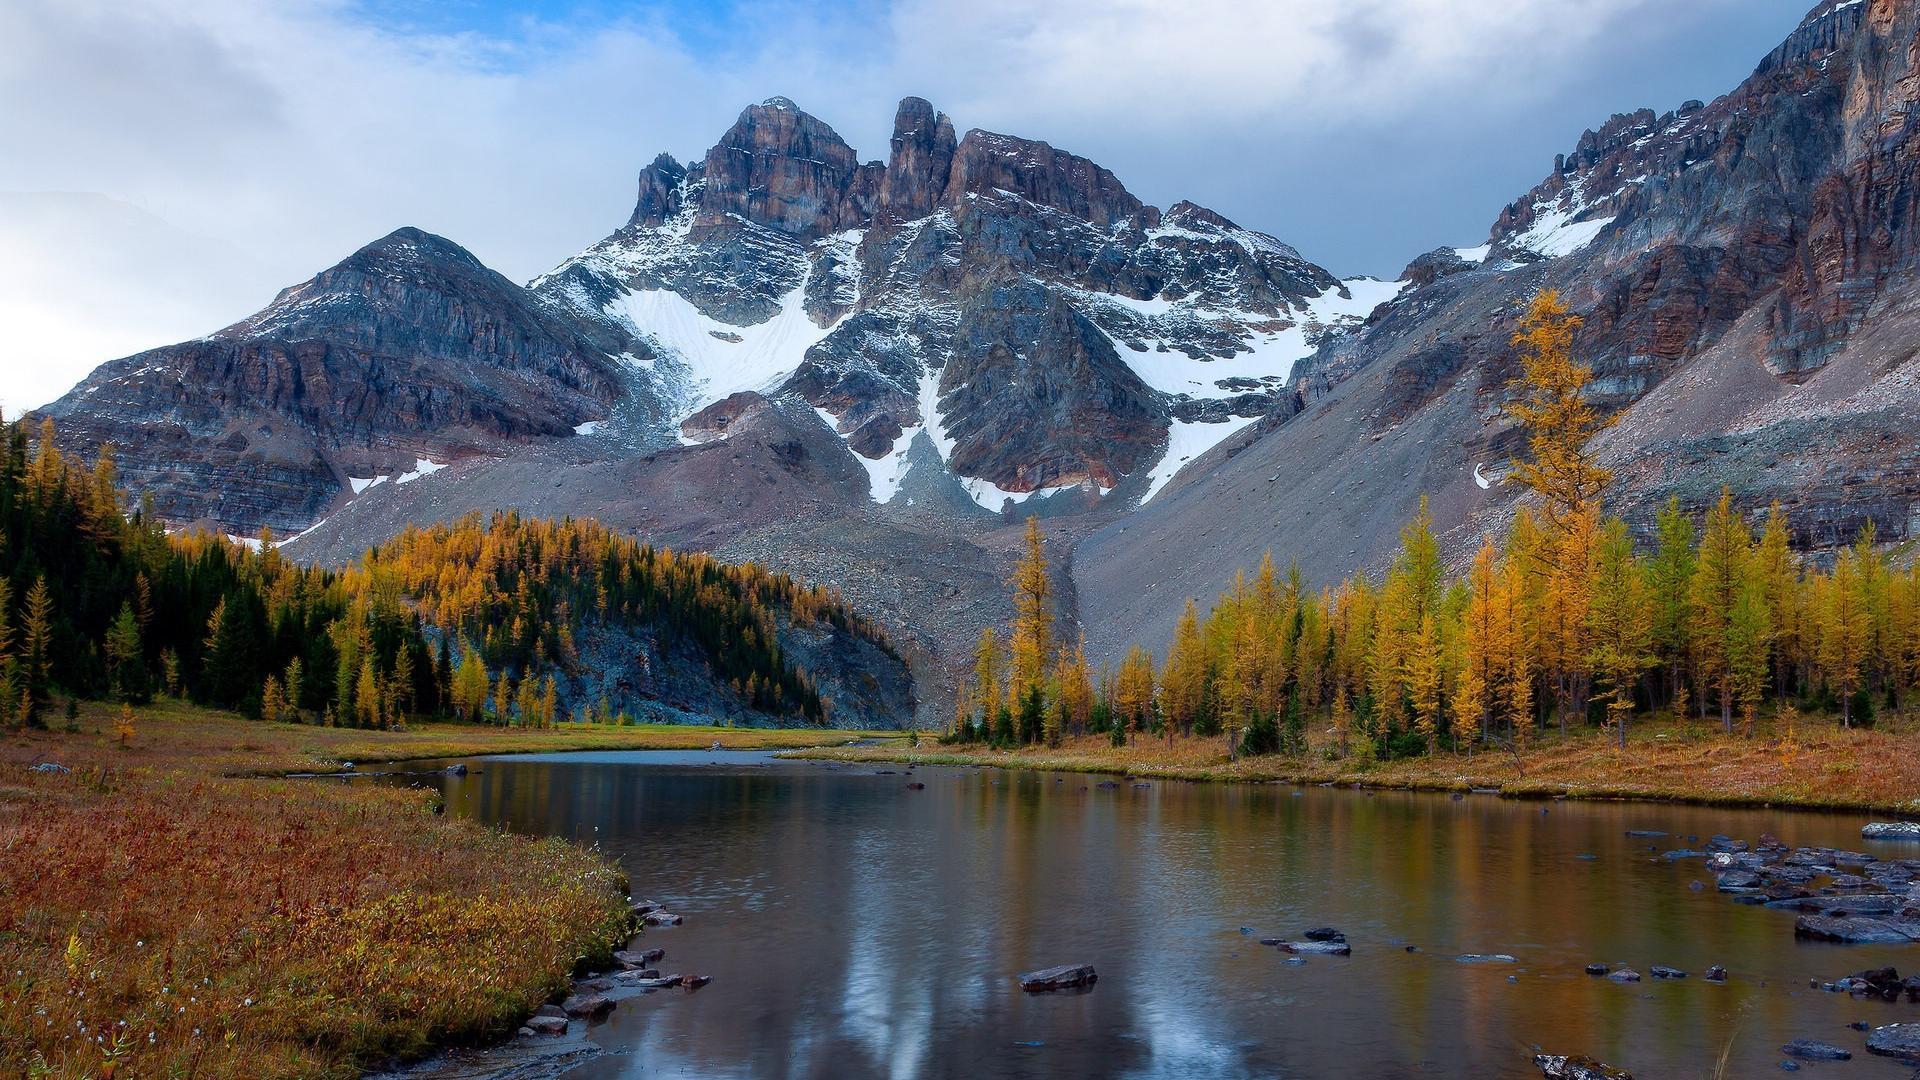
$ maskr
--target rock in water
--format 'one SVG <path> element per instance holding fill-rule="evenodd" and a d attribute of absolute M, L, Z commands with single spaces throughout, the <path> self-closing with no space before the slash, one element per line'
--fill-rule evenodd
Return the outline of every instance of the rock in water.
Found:
<path fill-rule="evenodd" d="M 1534 1064 L 1540 1068 L 1545 1080 L 1632 1080 L 1631 1074 L 1624 1070 L 1605 1064 L 1584 1056 L 1560 1056 L 1540 1054 L 1534 1057 Z"/>
<path fill-rule="evenodd" d="M 1650 969 L 1652 975 L 1658 979 L 1684 979 L 1688 977 L 1688 973 L 1682 970 L 1663 965 L 1653 965 Z"/>
<path fill-rule="evenodd" d="M 1790 1057 L 1805 1060 L 1845 1061 L 1852 1058 L 1851 1052 L 1843 1048 L 1817 1040 L 1807 1039 L 1800 1039 L 1789 1042 L 1782 1047 L 1782 1051 Z"/>
<path fill-rule="evenodd" d="M 1456 957 L 1456 962 L 1464 964 L 1497 964 L 1516 963 L 1517 959 L 1513 956 L 1508 954 L 1466 954 Z"/>
<path fill-rule="evenodd" d="M 1875 1028 L 1867 1037 L 1867 1049 L 1872 1053 L 1900 1058 L 1920 1063 L 1920 1023 L 1899 1023 Z"/>
<path fill-rule="evenodd" d="M 1624 983 L 1641 981 L 1641 975 L 1636 971 L 1629 968 L 1622 968 L 1609 973 L 1606 977 L 1611 980 Z"/>
<path fill-rule="evenodd" d="M 1862 835 L 1865 839 L 1888 840 L 1913 840 L 1920 841 L 1920 822 L 1893 822 L 1891 823 L 1871 823 L 1863 827 Z"/>
<path fill-rule="evenodd" d="M 1611 969 L 1609 964 L 1602 962 L 1595 962 L 1586 965 L 1585 972 L 1590 975 L 1597 976 L 1603 976 L 1609 973 Z"/>
<path fill-rule="evenodd" d="M 580 995 L 576 994 L 565 999 L 560 1008 L 570 1017 L 596 1019 L 604 1017 L 614 1009 L 615 1003 L 601 994 L 592 994 Z"/>
<path fill-rule="evenodd" d="M 1294 954 L 1351 955 L 1351 948 L 1344 938 L 1336 940 L 1283 941 L 1278 943 L 1279 948 Z"/>
<path fill-rule="evenodd" d="M 1714 982 L 1727 982 L 1728 974 L 1725 968 L 1719 965 L 1714 965 L 1709 967 L 1705 973 L 1704 977 L 1707 981 Z"/>
<path fill-rule="evenodd" d="M 529 1019 L 524 1026 L 536 1034 L 549 1035 L 560 1035 L 565 1033 L 568 1027 L 568 1022 L 564 1017 L 542 1016 L 536 1016 Z"/>
<path fill-rule="evenodd" d="M 1022 989 L 1028 992 L 1040 992 L 1089 986 L 1093 985 L 1098 978 L 1093 965 L 1076 965 L 1065 965 L 1037 970 L 1019 975 L 1018 979 Z"/>

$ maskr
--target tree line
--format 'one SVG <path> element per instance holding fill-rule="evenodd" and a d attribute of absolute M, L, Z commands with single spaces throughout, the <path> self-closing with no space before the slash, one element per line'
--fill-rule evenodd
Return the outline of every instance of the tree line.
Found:
<path fill-rule="evenodd" d="M 1225 736 L 1236 753 L 1305 752 L 1310 731 L 1327 733 L 1315 746 L 1331 755 L 1373 759 L 1484 745 L 1522 746 L 1545 729 L 1609 726 L 1624 745 L 1633 718 L 1662 711 L 1752 733 L 1763 711 L 1835 713 L 1842 725 L 1869 723 L 1879 708 L 1906 706 L 1920 680 L 1920 564 L 1894 567 L 1870 524 L 1825 567 L 1792 552 L 1787 517 L 1777 504 L 1755 521 L 1737 512 L 1727 492 L 1700 517 L 1669 500 L 1643 542 L 1602 504 L 1611 475 L 1588 451 L 1589 440 L 1611 422 L 1582 393 L 1592 373 L 1571 355 L 1578 318 L 1549 290 L 1533 300 L 1513 340 L 1523 367 L 1505 409 L 1528 432 L 1527 453 L 1509 477 L 1529 493 L 1503 532 L 1486 536 L 1463 574 L 1447 575 L 1424 498 L 1388 570 L 1377 579 L 1358 572 L 1329 588 L 1308 589 L 1295 565 L 1280 573 L 1270 554 L 1252 575 L 1239 574 L 1203 618 L 1191 599 L 1161 660 L 1135 644 L 1116 668 L 1090 675 L 1080 649 L 1060 650 L 1044 665 L 1051 615 L 1038 522 L 1029 521 L 1027 552 L 1013 575 L 1015 614 L 1005 649 L 995 628 L 983 634 L 950 737 L 1008 744 L 1058 742 L 1064 733 L 1105 732 L 1117 746 L 1137 737 Z"/>
<path fill-rule="evenodd" d="M 889 647 L 883 632 L 855 615 L 836 595 L 753 565 L 729 565 L 707 556 L 653 548 L 587 519 L 537 520 L 506 513 L 407 531 L 341 570 L 302 566 L 281 555 L 270 531 L 246 543 L 202 531 L 171 535 L 145 502 L 133 507 L 117 482 L 111 447 L 88 466 L 59 453 L 50 420 L 33 436 L 17 421 L 0 437 L 0 727 L 43 726 L 60 699 L 111 698 L 139 705 L 162 693 L 265 718 L 391 727 L 419 715 L 527 725 L 617 719 L 609 702 L 567 702 L 560 685 L 581 666 L 576 640 L 599 625 L 643 631 L 665 656 L 693 655 L 751 711 L 825 724 L 831 711 L 808 673 L 785 657 L 778 639 L 783 626 L 825 623 Z"/>

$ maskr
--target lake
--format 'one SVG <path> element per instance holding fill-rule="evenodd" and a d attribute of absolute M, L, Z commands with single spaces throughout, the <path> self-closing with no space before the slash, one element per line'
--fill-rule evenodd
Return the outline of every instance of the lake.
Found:
<path fill-rule="evenodd" d="M 1873 966 L 1920 967 L 1920 948 L 1796 943 L 1792 913 L 1732 903 L 1698 859 L 1661 860 L 1660 853 L 1718 834 L 1862 850 L 1859 816 L 1617 803 L 1531 802 L 1483 796 L 1164 782 L 1099 787 L 1102 777 L 977 769 L 838 765 L 739 752 L 613 752 L 468 759 L 469 775 L 435 777 L 451 812 L 516 831 L 594 843 L 626 866 L 636 892 L 687 918 L 684 926 L 647 931 L 646 946 L 667 949 L 661 971 L 712 975 L 704 990 L 659 992 L 625 1000 L 589 1037 L 607 1053 L 566 1073 L 571 1080 L 635 1077 L 1538 1077 L 1531 1053 L 1587 1054 L 1649 1079 L 1711 1077 L 1724 1050 L 1729 1078 L 1777 1075 L 1786 1040 L 1815 1037 L 1854 1050 L 1854 1061 L 1805 1068 L 1863 1078 L 1915 1076 L 1913 1067 L 1869 1055 L 1848 1022 L 1920 1021 L 1920 1005 L 1856 999 L 1807 987 Z M 1296 962 L 1257 941 L 1328 924 L 1346 931 L 1354 954 Z M 1099 981 L 1090 991 L 1027 995 L 1015 983 L 1018 972 L 1065 963 L 1095 964 Z M 1592 960 L 1634 967 L 1646 981 L 1624 985 L 1584 973 Z M 1509 953 L 1517 964 L 1461 964 L 1465 953 Z M 1920 857 L 1920 845 L 1880 845 L 1882 857 Z M 1653 980 L 1654 963 L 1690 971 L 1686 980 Z M 1730 969 L 1726 985 L 1700 978 L 1713 963 Z M 1665 830 L 1667 838 L 1628 837 L 1629 830 Z"/>

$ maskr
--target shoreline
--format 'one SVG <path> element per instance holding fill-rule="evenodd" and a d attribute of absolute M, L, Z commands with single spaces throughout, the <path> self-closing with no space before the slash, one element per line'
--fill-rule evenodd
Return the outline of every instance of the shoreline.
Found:
<path fill-rule="evenodd" d="M 1445 753 L 1383 763 L 1365 770 L 1338 763 L 1269 755 L 1230 761 L 1220 754 L 1212 760 L 1165 760 L 1169 753 L 1190 758 L 1198 740 L 1183 740 L 1167 753 L 1160 742 L 1123 749 L 1107 747 L 1104 738 L 1083 736 L 1058 749 L 1037 747 L 1014 750 L 939 745 L 917 750 L 902 745 L 821 747 L 780 751 L 779 758 L 1013 769 L 1224 784 L 1281 784 L 1375 790 L 1490 794 L 1509 799 L 1663 803 L 1728 808 L 1878 814 L 1920 821 L 1920 767 L 1912 781 L 1898 780 L 1893 795 L 1871 794 L 1840 779 L 1854 764 L 1845 760 L 1837 775 L 1821 775 L 1808 785 L 1793 779 L 1768 780 L 1747 774 L 1717 786 L 1671 779 L 1685 772 L 1656 761 L 1637 767 L 1640 772 L 1665 772 L 1665 785 L 1625 779 L 1596 770 L 1555 766 L 1552 755 L 1570 751 L 1591 757 L 1596 749 L 1592 736 L 1577 735 L 1533 749 L 1525 765 L 1516 766 L 1514 756 L 1491 750 L 1470 757 Z M 1920 738 L 1857 731 L 1848 733 L 1855 755 L 1920 763 Z M 1758 756 L 1772 749 L 1764 741 L 1694 733 L 1692 745 L 1713 758 L 1734 745 Z M 1652 744 L 1676 733 L 1656 729 L 1635 737 Z M 1824 745 L 1809 758 L 1832 752 Z"/>
<path fill-rule="evenodd" d="M 594 750 L 785 749 L 868 737 L 861 732 L 671 726 L 513 729 L 427 723 L 399 732 L 264 723 L 163 700 L 138 710 L 130 735 L 121 739 L 117 707 L 85 702 L 71 722 L 50 716 L 53 729 L 0 734 L 0 840 L 15 856 L 0 866 L 0 919 L 17 931 L 0 937 L 0 966 L 12 975 L 0 1000 L 0 1059 L 42 1063 L 49 1078 L 95 1075 L 102 1053 L 51 1033 L 142 1029 L 152 1035 L 109 1048 L 123 1070 L 146 1074 L 354 1077 L 459 1051 L 507 1045 L 529 1019 L 576 990 L 579 971 L 613 969 L 637 922 L 627 879 L 618 864 L 593 848 L 568 841 L 517 836 L 448 814 L 428 791 L 393 783 L 327 784 L 306 781 L 355 775 L 343 766 L 495 754 Z"/>

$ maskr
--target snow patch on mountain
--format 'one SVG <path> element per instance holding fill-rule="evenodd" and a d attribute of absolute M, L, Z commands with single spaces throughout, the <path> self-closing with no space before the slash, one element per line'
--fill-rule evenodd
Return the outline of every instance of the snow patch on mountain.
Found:
<path fill-rule="evenodd" d="M 404 485 L 447 468 L 445 464 L 434 462 L 425 458 L 418 458 L 414 468 L 393 478 L 395 485 Z"/>
<path fill-rule="evenodd" d="M 1535 202 L 1532 222 L 1526 230 L 1509 238 L 1509 247 L 1531 252 L 1543 258 L 1557 258 L 1581 250 L 1616 219 L 1614 215 L 1582 219 L 1596 205 L 1587 198 L 1582 183 L 1575 182 L 1553 202 Z"/>
<path fill-rule="evenodd" d="M 607 310 L 657 346 L 663 358 L 681 369 L 674 420 L 680 420 L 739 391 L 771 391 L 800 364 L 807 350 L 827 335 L 833 327 L 817 327 L 804 309 L 805 281 L 781 298 L 778 313 L 764 323 L 739 327 L 710 317 L 672 289 L 647 289 L 626 293 L 610 303 Z"/>
<path fill-rule="evenodd" d="M 1255 311 L 1211 307 L 1204 302 L 1137 299 L 1102 293 L 1080 293 L 1085 302 L 1138 316 L 1124 327 L 1133 332 L 1145 327 L 1155 347 L 1144 353 L 1132 348 L 1107 320 L 1096 319 L 1123 359 L 1147 385 L 1162 393 L 1199 399 L 1226 399 L 1244 394 L 1250 384 L 1283 385 L 1296 362 L 1314 352 L 1328 333 L 1353 328 L 1381 304 L 1394 299 L 1407 283 L 1355 277 L 1307 301 L 1302 308 L 1278 316 Z M 1231 356 L 1193 355 L 1177 346 L 1196 327 L 1222 332 L 1240 346 Z"/>
<path fill-rule="evenodd" d="M 1256 419 L 1236 417 L 1222 422 L 1204 423 L 1172 421 L 1168 436 L 1168 447 L 1150 475 L 1149 485 L 1141 505 L 1152 500 L 1187 463 L 1203 454 Z"/>

